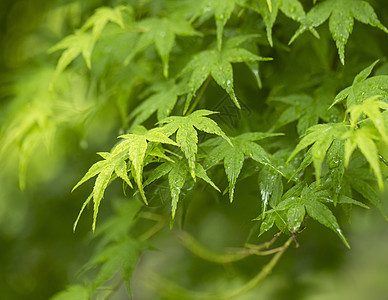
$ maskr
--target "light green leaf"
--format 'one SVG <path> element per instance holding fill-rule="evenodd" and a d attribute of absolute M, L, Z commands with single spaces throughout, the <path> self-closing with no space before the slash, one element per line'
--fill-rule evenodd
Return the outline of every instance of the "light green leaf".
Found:
<path fill-rule="evenodd" d="M 378 61 L 376 61 L 370 65 L 360 72 L 355 78 L 352 85 L 339 92 L 331 105 L 331 107 L 340 102 L 347 99 L 347 106 L 348 110 L 352 106 L 358 104 L 362 104 L 366 100 L 372 97 L 380 96 L 381 100 L 388 102 L 388 94 L 386 90 L 388 89 L 388 76 L 386 75 L 372 76 L 374 77 L 367 78 Z"/>
<path fill-rule="evenodd" d="M 379 195 L 374 187 L 372 187 L 370 183 L 364 180 L 349 174 L 346 178 L 350 183 L 353 189 L 359 193 L 360 194 L 377 208 L 385 219 L 388 221 L 388 217 L 385 212 L 382 205 L 380 196 Z"/>
<path fill-rule="evenodd" d="M 307 198 L 307 199 L 303 198 L 303 203 L 309 216 L 321 223 L 323 225 L 333 230 L 341 239 L 348 248 L 350 248 L 349 244 L 342 232 L 335 217 L 329 209 L 323 204 L 317 201 L 312 200 Z"/>
<path fill-rule="evenodd" d="M 208 15 L 214 15 L 215 20 L 217 29 L 217 47 L 219 51 L 221 51 L 222 45 L 223 30 L 227 22 L 231 16 L 237 3 L 240 1 L 238 0 L 203 0 L 198 3 L 197 9 L 192 19 L 193 20 L 197 19 L 199 16 L 207 14 Z"/>
<path fill-rule="evenodd" d="M 314 97 L 304 94 L 296 94 L 283 97 L 277 97 L 273 99 L 273 101 L 280 102 L 291 105 L 281 113 L 274 126 L 275 129 L 295 121 L 298 120 L 297 126 L 298 134 L 300 135 L 304 134 L 306 130 L 312 126 L 318 124 L 319 119 L 329 122 L 342 119 L 338 110 L 332 110 L 330 118 L 328 115 L 328 108 L 332 99 L 331 95 L 320 92 L 316 92 Z"/>
<path fill-rule="evenodd" d="M 50 300 L 66 300 L 70 299 L 75 300 L 86 300 L 90 299 L 90 296 L 92 292 L 92 290 L 90 287 L 78 285 L 71 285 L 64 290 L 56 294 L 52 297 L 51 296 Z"/>
<path fill-rule="evenodd" d="M 345 46 L 352 31 L 354 22 L 355 19 L 365 24 L 377 27 L 387 33 L 388 33 L 388 29 L 382 25 L 370 4 L 368 2 L 360 0 L 326 0 L 316 5 L 306 14 L 306 18 L 302 19 L 302 24 L 291 39 L 290 43 L 306 30 L 310 30 L 314 33 L 316 27 L 320 25 L 328 19 L 329 19 L 329 29 L 338 49 L 338 52 L 342 65 L 345 61 Z"/>
<path fill-rule="evenodd" d="M 133 269 L 134 269 L 138 260 L 139 250 L 140 247 L 137 242 L 126 236 L 125 238 L 110 244 L 101 251 L 96 254 L 90 261 L 87 265 L 88 268 L 97 266 L 101 266 L 93 282 L 94 286 L 99 286 L 112 276 L 116 272 L 119 270 L 123 273 L 121 274 L 129 287 L 129 281 L 131 277 Z"/>
<path fill-rule="evenodd" d="M 297 204 L 288 210 L 287 215 L 288 223 L 289 221 L 288 226 L 291 232 L 297 232 L 300 227 L 302 222 L 303 222 L 305 214 L 305 209 L 304 205 L 300 204 Z"/>
<path fill-rule="evenodd" d="M 178 98 L 178 90 L 176 85 L 171 81 L 167 81 L 169 82 L 164 83 L 162 89 L 156 93 L 147 98 L 134 109 L 129 116 L 130 121 L 133 118 L 132 127 L 133 128 L 142 123 L 146 120 L 155 112 L 157 112 L 157 117 L 159 121 L 165 118 L 170 114 L 176 103 Z"/>
<path fill-rule="evenodd" d="M 344 195 L 341 195 L 338 199 L 338 203 L 341 204 L 347 204 L 356 205 L 367 209 L 371 209 L 368 206 L 361 202 L 353 199 Z"/>
<path fill-rule="evenodd" d="M 342 180 L 345 168 L 345 159 L 344 142 L 338 139 L 334 139 L 332 144 L 327 153 L 327 158 L 326 160 L 328 165 L 330 177 L 331 177 L 334 193 L 334 205 L 336 205 L 340 191 L 341 193 Z"/>
<path fill-rule="evenodd" d="M 188 22 L 180 18 L 169 17 L 171 18 L 150 18 L 144 19 L 138 22 L 137 25 L 143 32 L 138 41 L 125 60 L 126 65 L 139 53 L 152 44 L 155 44 L 156 50 L 163 62 L 163 73 L 166 78 L 168 77 L 169 67 L 169 56 L 175 42 L 176 35 L 183 36 L 189 36 L 200 35 L 200 33 L 194 30 Z"/>
<path fill-rule="evenodd" d="M 258 2 L 260 10 L 262 16 L 266 26 L 267 36 L 268 41 L 271 46 L 273 46 L 272 33 L 272 29 L 277 17 L 279 10 L 283 12 L 286 16 L 292 19 L 301 23 L 305 16 L 305 13 L 302 4 L 297 0 L 259 0 Z"/>
<path fill-rule="evenodd" d="M 382 175 L 379 164 L 379 160 L 377 148 L 375 144 L 369 131 L 364 128 L 361 128 L 352 132 L 351 132 L 345 143 L 345 166 L 347 166 L 349 162 L 351 155 L 356 147 L 358 147 L 369 163 L 374 172 L 378 182 L 380 189 L 384 189 L 384 185 Z"/>
<path fill-rule="evenodd" d="M 319 124 L 312 127 L 307 131 L 305 135 L 291 154 L 288 160 L 289 161 L 299 152 L 304 149 L 313 144 L 311 151 L 312 159 L 316 172 L 316 174 L 318 185 L 320 181 L 321 166 L 326 153 L 330 146 L 333 140 L 337 138 L 341 138 L 347 128 L 344 123 L 330 123 L 328 124 Z"/>
<path fill-rule="evenodd" d="M 366 115 L 373 123 L 375 127 L 379 132 L 384 142 L 388 145 L 388 140 L 387 131 L 383 116 L 379 109 L 388 110 L 388 103 L 381 101 L 376 100 L 380 96 L 375 96 L 367 99 L 361 104 L 351 106 L 347 111 L 349 112 L 350 116 L 351 123 L 355 128 L 359 120 L 362 115 Z"/>
<path fill-rule="evenodd" d="M 181 73 L 181 75 L 191 71 L 189 82 L 189 94 L 186 101 L 185 112 L 187 111 L 191 100 L 195 93 L 201 86 L 210 74 L 218 85 L 222 87 L 229 95 L 236 107 L 241 108 L 234 91 L 233 78 L 233 71 L 231 63 L 236 62 L 242 62 L 265 61 L 271 60 L 271 58 L 267 58 L 256 55 L 243 48 L 238 48 L 234 45 L 244 42 L 244 38 L 237 39 L 231 38 L 231 43 L 226 42 L 221 52 L 215 49 L 202 51 L 194 56 L 185 67 Z M 253 37 L 250 34 L 247 38 Z"/>
<path fill-rule="evenodd" d="M 169 184 L 172 202 L 171 201 L 172 211 L 171 227 L 175 217 L 181 191 L 187 179 L 186 175 L 191 171 L 185 161 L 181 160 L 175 160 L 166 162 L 160 165 L 151 172 L 144 184 L 145 187 L 150 184 L 154 181 L 162 177 L 167 175 Z M 216 190 L 220 191 L 216 185 L 212 181 L 208 176 L 203 166 L 198 163 L 195 163 L 195 173 L 197 177 L 202 179 Z"/>
<path fill-rule="evenodd" d="M 271 201 L 273 205 L 277 205 L 281 198 L 283 191 L 283 184 L 281 179 L 281 175 L 272 169 L 265 165 L 260 171 L 258 178 L 259 186 L 262 199 L 262 215 L 264 216 Z"/>
<path fill-rule="evenodd" d="M 92 227 L 94 232 L 95 229 L 99 206 L 109 182 L 115 178 L 113 172 L 115 172 L 117 176 L 123 179 L 128 185 L 132 187 L 132 185 L 128 176 L 127 160 L 129 160 L 131 164 L 131 173 L 137 185 L 142 198 L 147 205 L 147 202 L 143 188 L 142 179 L 142 174 L 148 143 L 149 142 L 154 142 L 174 145 L 178 145 L 158 129 L 147 131 L 143 134 L 129 134 L 120 136 L 123 140 L 116 145 L 110 153 L 105 152 L 99 153 L 103 158 L 104 160 L 98 162 L 93 165 L 79 182 L 75 186 L 73 190 L 91 178 L 97 175 L 92 194 L 94 206 L 93 223 Z M 89 200 L 86 200 L 82 208 L 80 214 L 81 214 Z"/>
<path fill-rule="evenodd" d="M 182 162 L 178 162 L 176 163 L 175 163 L 168 175 L 168 178 L 170 189 L 172 201 L 171 203 L 172 211 L 172 221 L 174 220 L 177 207 L 181 190 L 182 189 L 186 179 L 186 170 L 185 166 Z"/>
<path fill-rule="evenodd" d="M 233 200 L 235 186 L 245 159 L 245 155 L 249 155 L 253 159 L 261 164 L 267 165 L 275 170 L 279 173 L 279 171 L 274 167 L 270 161 L 268 153 L 260 146 L 253 142 L 267 137 L 280 135 L 278 134 L 264 133 L 258 132 L 252 132 L 250 133 L 242 134 L 233 138 L 232 139 L 233 146 L 224 140 L 217 138 L 205 142 L 204 145 L 214 143 L 214 145 L 208 153 L 204 163 L 205 167 L 210 168 L 222 160 L 224 160 L 224 164 L 225 172 L 227 176 L 229 184 L 229 196 L 231 203 Z"/>
<path fill-rule="evenodd" d="M 220 136 L 229 143 L 231 143 L 228 137 L 223 132 L 216 122 L 205 116 L 210 115 L 215 113 L 207 110 L 198 110 L 187 116 L 181 117 L 175 116 L 164 119 L 159 122 L 164 125 L 161 130 L 169 136 L 176 132 L 176 141 L 177 143 L 184 153 L 189 165 L 192 178 L 195 180 L 195 161 L 197 150 L 197 145 L 198 141 L 197 130 L 199 130 Z"/>
<path fill-rule="evenodd" d="M 98 8 L 94 14 L 90 17 L 87 20 L 81 29 L 86 32 L 88 29 L 92 28 L 92 37 L 94 41 L 97 41 L 106 25 L 109 22 L 119 25 L 124 30 L 124 24 L 123 17 L 122 13 L 125 11 L 131 14 L 133 14 L 132 8 L 129 6 L 118 6 L 114 8 L 108 7 L 102 7 Z"/>
<path fill-rule="evenodd" d="M 260 236 L 272 228 L 275 222 L 275 214 L 273 213 L 269 213 L 271 214 L 266 214 L 260 226 L 260 231 L 258 236 Z"/>
<path fill-rule="evenodd" d="M 321 203 L 321 201 L 327 199 L 328 191 L 324 190 L 320 191 L 316 189 L 316 184 L 313 184 L 308 187 L 306 187 L 302 190 L 300 198 L 301 202 L 304 206 L 309 216 L 321 223 L 323 225 L 333 230 L 341 239 L 348 248 L 350 247 L 339 226 L 335 217 L 328 207 Z"/>
<path fill-rule="evenodd" d="M 96 11 L 85 23 L 82 27 L 73 34 L 66 37 L 61 41 L 49 49 L 49 53 L 51 53 L 60 50 L 65 50 L 62 54 L 57 64 L 56 70 L 53 78 L 53 82 L 59 74 L 62 73 L 71 62 L 80 55 L 82 55 L 88 68 L 91 69 L 91 56 L 93 49 L 103 30 L 109 21 L 118 25 L 122 28 L 124 28 L 122 13 L 123 11 L 127 11 L 131 12 L 131 8 L 128 6 L 118 6 L 114 8 L 106 7 L 102 7 L 96 10 Z M 87 31 L 91 28 L 93 28 L 91 33 Z"/>
<path fill-rule="evenodd" d="M 94 42 L 90 33 L 79 30 L 73 34 L 66 37 L 61 41 L 49 49 L 49 53 L 65 49 L 58 61 L 56 69 L 53 77 L 53 81 L 62 73 L 71 62 L 81 54 L 82 54 L 86 64 L 89 69 L 91 68 L 91 54 L 94 47 Z"/>

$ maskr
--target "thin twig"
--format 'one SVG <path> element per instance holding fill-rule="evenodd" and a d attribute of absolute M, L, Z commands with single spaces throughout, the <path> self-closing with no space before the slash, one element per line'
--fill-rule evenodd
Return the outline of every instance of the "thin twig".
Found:
<path fill-rule="evenodd" d="M 166 296 L 189 300 L 224 300 L 236 298 L 250 291 L 260 284 L 272 271 L 273 269 L 279 261 L 281 257 L 294 240 L 291 236 L 271 259 L 260 271 L 258 274 L 245 284 L 239 288 L 230 291 L 219 293 L 203 293 L 191 291 L 178 286 L 175 284 L 155 273 L 150 271 L 146 275 L 147 279 L 146 281 L 152 289 L 156 290 Z"/>

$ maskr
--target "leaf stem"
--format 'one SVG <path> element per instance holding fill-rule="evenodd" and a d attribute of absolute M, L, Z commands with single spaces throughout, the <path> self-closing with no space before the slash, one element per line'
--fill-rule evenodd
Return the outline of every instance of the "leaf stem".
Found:
<path fill-rule="evenodd" d="M 194 110 L 195 108 L 198 104 L 203 95 L 211 80 L 211 76 L 208 76 L 208 77 L 205 82 L 201 88 L 199 93 L 192 105 L 190 109 L 187 111 L 185 115 L 187 115 L 191 114 Z"/>

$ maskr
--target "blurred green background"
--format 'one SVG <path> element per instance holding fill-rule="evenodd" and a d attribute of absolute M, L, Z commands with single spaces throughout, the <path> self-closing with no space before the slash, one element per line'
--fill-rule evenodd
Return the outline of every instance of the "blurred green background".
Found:
<path fill-rule="evenodd" d="M 120 115 L 113 106 L 102 102 L 91 121 L 84 119 L 83 113 L 92 103 L 98 103 L 98 95 L 89 95 L 85 78 L 78 73 L 69 73 L 58 83 L 57 92 L 65 99 L 70 99 L 71 105 L 60 102 L 51 107 L 46 106 L 52 96 L 48 90 L 48 84 L 53 73 L 58 55 L 48 55 L 47 50 L 63 37 L 81 26 L 86 17 L 96 8 L 102 5 L 117 5 L 120 1 L 88 1 L 1 0 L 0 6 L 0 124 L 2 124 L 0 162 L 0 299 L 19 300 L 32 300 L 47 299 L 70 284 L 76 282 L 78 271 L 91 255 L 94 243 L 90 227 L 91 211 L 85 213 L 76 232 L 72 233 L 72 226 L 83 200 L 87 197 L 91 185 L 85 187 L 79 192 L 71 194 L 71 189 L 97 157 L 96 152 L 109 149 L 113 144 L 120 129 Z M 353 249 L 347 250 L 333 233 L 312 221 L 299 238 L 300 248 L 289 248 L 271 276 L 253 291 L 240 299 L 295 299 L 318 300 L 355 299 L 388 299 L 388 225 L 375 209 L 368 211 L 354 208 L 351 225 L 340 221 Z M 154 240 L 155 250 L 145 251 L 133 275 L 133 296 L 135 300 L 164 299 L 160 291 L 153 291 L 147 279 L 147 270 L 152 270 L 182 285 L 202 290 L 219 290 L 236 288 L 251 278 L 268 259 L 264 258 L 249 258 L 227 268 L 203 261 L 195 257 L 177 241 L 175 229 L 170 231 L 167 226 Z M 220 203 L 211 202 L 206 193 L 196 195 L 187 217 L 190 229 L 202 243 L 214 250 L 241 245 L 249 233 L 252 218 L 257 217 L 245 195 L 252 193 L 256 182 L 248 178 L 239 185 L 236 196 L 239 200 L 230 205 L 226 198 Z M 388 25 L 388 12 L 385 1 L 371 1 L 384 25 Z M 101 223 L 112 215 L 112 204 L 106 201 L 99 216 Z M 113 295 L 111 299 L 129 299 L 123 287 Z M 26 174 L 26 189 L 20 190 L 19 170 Z M 121 197 L 121 189 L 119 185 L 109 192 L 109 198 Z M 19 155 L 29 160 L 27 167 L 19 159 Z M 40 119 L 41 110 L 47 110 L 46 118 Z M 25 145 L 34 145 L 32 153 L 28 152 Z M 388 197 L 386 192 L 382 196 L 385 203 Z M 204 202 L 208 211 L 203 212 Z M 271 238 L 272 231 L 265 238 Z"/>

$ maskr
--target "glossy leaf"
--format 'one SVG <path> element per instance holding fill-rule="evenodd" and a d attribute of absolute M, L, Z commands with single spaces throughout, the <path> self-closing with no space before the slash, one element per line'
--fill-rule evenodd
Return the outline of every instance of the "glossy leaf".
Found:
<path fill-rule="evenodd" d="M 312 160 L 316 173 L 316 178 L 319 185 L 320 180 L 321 170 L 322 163 L 330 146 L 334 139 L 339 138 L 345 133 L 347 128 L 345 124 L 341 123 L 333 123 L 331 124 L 322 124 L 316 125 L 310 128 L 306 133 L 295 149 L 291 154 L 288 160 L 289 161 L 299 152 L 304 149 L 313 144 L 311 150 Z"/>
<path fill-rule="evenodd" d="M 374 26 L 388 33 L 388 29 L 382 25 L 374 11 L 373 7 L 368 2 L 360 0 L 325 0 L 316 5 L 306 14 L 306 18 L 302 19 L 302 24 L 291 39 L 290 43 L 306 30 L 310 30 L 316 33 L 315 28 L 320 25 L 328 19 L 329 19 L 329 29 L 338 49 L 338 53 L 342 64 L 345 64 L 345 46 L 353 29 L 354 19 L 358 20 L 360 22 Z"/>
<path fill-rule="evenodd" d="M 273 99 L 273 101 L 280 102 L 291 105 L 281 113 L 274 126 L 275 129 L 295 121 L 298 121 L 297 126 L 298 134 L 300 135 L 304 134 L 307 129 L 314 125 L 318 124 L 319 120 L 323 120 L 326 122 L 336 122 L 341 120 L 340 112 L 334 107 L 329 113 L 328 109 L 331 99 L 329 95 L 318 93 L 313 97 L 303 94 L 290 95 L 285 97 L 277 97 Z"/>
<path fill-rule="evenodd" d="M 110 153 L 99 153 L 105 160 L 97 162 L 93 165 L 84 176 L 76 185 L 73 190 L 94 176 L 98 175 L 93 188 L 93 195 L 94 211 L 92 228 L 95 230 L 97 216 L 99 207 L 105 191 L 110 181 L 114 179 L 112 176 L 114 172 L 128 184 L 132 187 L 132 185 L 128 176 L 128 172 L 126 160 L 130 160 L 132 169 L 131 173 L 139 189 L 141 195 L 145 203 L 147 203 L 142 183 L 142 173 L 148 142 L 164 143 L 167 144 L 176 145 L 176 143 L 170 139 L 158 129 L 154 129 L 142 134 L 128 134 L 119 137 L 123 139 Z"/>
<path fill-rule="evenodd" d="M 190 23 L 181 18 L 149 18 L 141 20 L 136 24 L 143 33 L 141 35 L 136 44 L 125 60 L 125 64 L 127 64 L 140 52 L 149 46 L 154 44 L 158 54 L 162 60 L 163 66 L 163 73 L 166 78 L 168 77 L 169 67 L 169 55 L 175 43 L 176 36 L 189 36 L 200 35 L 200 33 L 193 29 Z"/>
<path fill-rule="evenodd" d="M 254 142 L 267 137 L 276 136 L 280 134 L 254 132 L 250 133 L 242 134 L 231 139 L 233 144 L 228 143 L 224 140 L 217 138 L 209 141 L 206 143 L 212 143 L 217 144 L 207 154 L 204 164 L 205 168 L 210 168 L 222 160 L 224 160 L 224 164 L 225 172 L 227 176 L 229 184 L 229 197 L 231 202 L 233 202 L 235 186 L 243 165 L 246 155 L 263 165 L 268 166 L 276 170 L 277 170 L 272 164 L 268 154 L 262 147 Z"/>
<path fill-rule="evenodd" d="M 200 16 L 205 14 L 209 14 L 214 15 L 217 31 L 217 47 L 219 51 L 222 49 L 223 30 L 227 22 L 230 18 L 234 10 L 237 3 L 239 3 L 239 0 L 213 0 L 209 1 L 207 0 L 203 0 L 199 2 L 192 20 L 196 19 Z"/>
<path fill-rule="evenodd" d="M 260 10 L 262 16 L 266 26 L 267 36 L 268 41 L 271 46 L 273 46 L 272 33 L 272 29 L 276 20 L 279 10 L 283 13 L 288 17 L 300 23 L 304 20 L 305 14 L 302 4 L 297 0 L 259 0 L 258 2 Z"/>
<path fill-rule="evenodd" d="M 196 176 L 195 171 L 195 161 L 197 150 L 198 137 L 197 130 L 199 130 L 210 134 L 214 134 L 220 136 L 226 141 L 231 144 L 229 139 L 217 124 L 217 123 L 205 116 L 207 116 L 215 113 L 207 110 L 198 110 L 187 116 L 182 117 L 174 116 L 166 118 L 160 121 L 161 124 L 166 124 L 161 130 L 169 136 L 176 132 L 176 141 L 177 143 L 184 153 L 189 165 L 191 175 L 194 180 Z"/>
<path fill-rule="evenodd" d="M 367 67 L 363 70 L 355 77 L 351 86 L 344 89 L 338 93 L 333 102 L 331 106 L 332 107 L 336 104 L 346 99 L 347 108 L 357 104 L 362 104 L 366 100 L 372 97 L 380 96 L 380 100 L 384 101 L 388 101 L 388 94 L 386 90 L 388 89 L 388 75 L 380 75 L 367 78 L 370 74 L 377 61 L 376 61 Z"/>
<path fill-rule="evenodd" d="M 61 41 L 49 49 L 49 53 L 61 50 L 65 50 L 59 59 L 54 76 L 54 80 L 60 73 L 62 73 L 71 62 L 80 55 L 82 55 L 88 68 L 91 69 L 91 55 L 94 47 L 107 23 L 110 22 L 117 24 L 124 29 L 124 25 L 122 13 L 124 11 L 131 11 L 131 8 L 126 6 L 118 6 L 114 8 L 106 7 L 101 7 L 87 20 L 82 28 L 73 34 L 66 37 Z M 87 32 L 91 27 L 93 32 Z"/>
<path fill-rule="evenodd" d="M 245 39 L 239 37 L 235 38 L 232 38 L 227 41 L 221 51 L 214 49 L 202 51 L 194 56 L 185 67 L 180 74 L 191 72 L 189 79 L 189 94 L 186 101 L 185 110 L 186 112 L 191 100 L 196 92 L 210 75 L 211 75 L 218 85 L 224 89 L 229 95 L 236 107 L 241 108 L 238 100 L 235 94 L 234 89 L 233 71 L 231 63 L 244 62 L 267 61 L 272 59 L 270 58 L 262 57 L 254 54 L 243 48 L 238 47 Z"/>
<path fill-rule="evenodd" d="M 181 191 L 184 185 L 187 180 L 187 174 L 191 172 L 189 167 L 184 160 L 178 161 L 169 161 L 162 164 L 155 168 L 148 177 L 144 184 L 146 186 L 150 184 L 154 181 L 165 176 L 167 176 L 170 189 L 172 213 L 171 226 L 174 220 L 179 201 Z M 220 192 L 218 188 L 207 175 L 205 170 L 199 163 L 195 163 L 195 171 L 196 177 L 200 178 L 206 182 L 216 190 Z"/>

